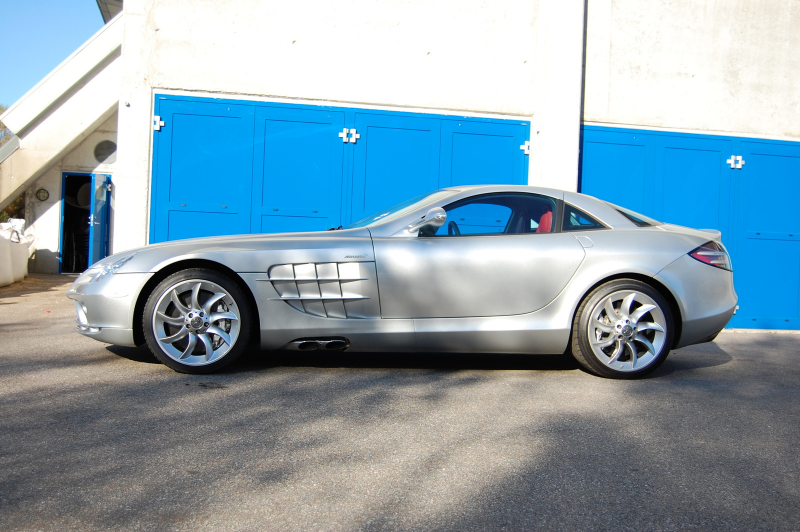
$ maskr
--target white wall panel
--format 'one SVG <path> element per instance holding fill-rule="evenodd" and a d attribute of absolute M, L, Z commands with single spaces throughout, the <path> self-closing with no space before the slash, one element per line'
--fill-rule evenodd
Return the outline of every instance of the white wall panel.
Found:
<path fill-rule="evenodd" d="M 592 0 L 588 2 L 587 47 L 584 120 L 591 122 L 769 136 L 775 138 L 800 139 L 800 82 L 797 73 L 800 69 L 800 3 L 792 0 L 731 0 L 711 2 L 704 0 L 661 0 L 646 2 L 638 0 Z"/>

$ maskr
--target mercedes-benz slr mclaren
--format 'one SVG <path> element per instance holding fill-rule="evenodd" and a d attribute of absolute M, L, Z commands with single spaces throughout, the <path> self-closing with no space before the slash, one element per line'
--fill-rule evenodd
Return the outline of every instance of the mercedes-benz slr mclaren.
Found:
<path fill-rule="evenodd" d="M 474 186 L 447 188 L 423 195 L 343 227 L 319 232 L 222 236 L 160 243 L 118 253 L 93 265 L 76 280 L 66 295 L 75 302 L 78 332 L 102 342 L 130 346 L 146 344 L 158 360 L 179 372 L 210 373 L 235 360 L 251 342 L 265 349 L 383 352 L 407 351 L 550 354 L 569 353 L 588 371 L 608 378 L 636 378 L 654 371 L 675 348 L 713 340 L 733 315 L 737 302 L 730 259 L 718 231 L 693 229 L 667 224 L 583 194 L 526 186 Z"/>

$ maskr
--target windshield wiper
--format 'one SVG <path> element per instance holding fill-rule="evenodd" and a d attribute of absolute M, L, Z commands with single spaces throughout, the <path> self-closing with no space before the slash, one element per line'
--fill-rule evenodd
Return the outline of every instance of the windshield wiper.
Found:
<path fill-rule="evenodd" d="M 344 228 L 341 225 L 335 228 L 332 227 L 332 228 L 327 229 L 327 231 L 341 230 Z"/>

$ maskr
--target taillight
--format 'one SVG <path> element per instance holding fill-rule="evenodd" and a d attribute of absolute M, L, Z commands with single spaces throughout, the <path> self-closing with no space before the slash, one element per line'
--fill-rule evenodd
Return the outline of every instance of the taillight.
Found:
<path fill-rule="evenodd" d="M 731 261 L 729 256 L 723 245 L 717 242 L 710 241 L 697 248 L 689 253 L 692 258 L 709 265 L 726 270 L 732 271 Z"/>

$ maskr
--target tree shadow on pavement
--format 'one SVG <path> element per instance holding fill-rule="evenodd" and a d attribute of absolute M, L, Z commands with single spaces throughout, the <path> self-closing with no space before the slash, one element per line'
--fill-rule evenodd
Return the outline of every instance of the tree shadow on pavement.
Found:
<path fill-rule="evenodd" d="M 45 292 L 58 292 L 61 296 L 65 294 L 69 286 L 78 276 L 70 274 L 30 274 L 21 281 L 0 288 L 0 304 L 11 304 L 8 299 L 16 297 L 25 296 Z"/>
<path fill-rule="evenodd" d="M 568 357 L 506 355 L 249 352 L 229 369 L 214 375 L 183 375 L 152 365 L 146 349 L 111 347 L 88 352 L 81 342 L 66 359 L 76 366 L 42 367 L 36 378 L 0 377 L 0 432 L 0 530 L 199 530 L 203 529 L 290 530 L 679 530 L 683 529 L 796 530 L 798 525 L 796 474 L 800 469 L 795 447 L 800 390 L 796 358 L 789 355 L 765 363 L 759 350 L 736 350 L 736 365 L 719 346 L 695 346 L 675 352 L 653 380 L 613 381 L 585 376 Z M 108 364 L 77 365 L 87 354 L 108 358 Z M 51 349 L 51 358 L 62 357 L 62 349 Z M 7 362 L 22 364 L 24 356 Z"/>

